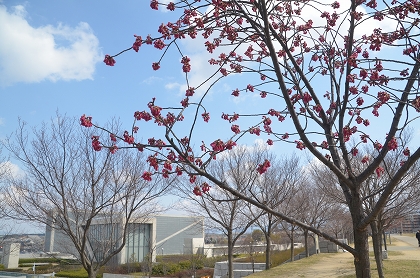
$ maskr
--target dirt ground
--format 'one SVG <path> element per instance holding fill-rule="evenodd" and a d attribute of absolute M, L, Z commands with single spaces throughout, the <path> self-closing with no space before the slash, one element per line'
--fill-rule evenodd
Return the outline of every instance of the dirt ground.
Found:
<path fill-rule="evenodd" d="M 283 277 L 295 278 L 308 277 L 314 278 L 333 277 L 337 277 L 345 275 L 350 275 L 355 273 L 353 263 L 353 257 L 350 253 L 346 252 L 342 252 L 333 255 L 324 257 L 318 262 L 312 265 L 307 266 L 303 267 L 298 270 L 288 274 Z M 277 277 L 282 277 L 281 275 Z"/>

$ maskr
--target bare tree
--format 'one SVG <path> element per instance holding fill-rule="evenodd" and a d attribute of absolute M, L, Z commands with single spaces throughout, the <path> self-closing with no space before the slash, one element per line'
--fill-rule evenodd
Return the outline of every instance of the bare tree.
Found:
<path fill-rule="evenodd" d="M 343 206 L 339 204 L 335 203 L 336 204 L 331 212 L 330 218 L 328 220 L 325 225 L 325 230 L 326 230 L 332 234 L 338 239 L 340 237 L 343 239 L 347 238 L 346 237 L 346 231 L 351 230 L 351 220 L 350 215 L 347 209 Z"/>
<path fill-rule="evenodd" d="M 300 205 L 304 209 L 299 210 L 299 214 L 295 217 L 300 220 L 300 221 L 317 229 L 321 229 L 325 228 L 326 224 L 333 215 L 333 213 L 340 204 L 335 203 L 331 203 L 327 195 L 325 194 L 314 184 L 308 180 L 300 185 L 294 197 L 295 203 Z M 309 232 L 307 229 L 303 229 L 305 244 L 305 253 L 307 258 L 309 255 L 309 242 L 308 240 Z"/>
<path fill-rule="evenodd" d="M 251 187 L 250 192 L 255 198 L 273 208 L 279 209 L 281 205 L 286 199 L 291 198 L 301 177 L 300 175 L 301 171 L 299 158 L 297 156 L 293 155 L 289 157 L 276 158 L 273 154 L 265 155 L 265 158 L 270 160 L 273 165 L 266 173 L 258 178 L 255 184 Z M 255 222 L 264 234 L 266 245 L 266 269 L 271 268 L 271 236 L 273 228 L 277 225 L 279 219 L 272 214 L 255 207 L 249 211 L 253 213 L 251 218 L 257 218 Z M 260 218 L 256 216 L 261 215 Z"/>
<path fill-rule="evenodd" d="M 238 240 L 255 222 L 262 213 L 252 214 L 251 209 L 246 202 L 234 196 L 229 192 L 222 189 L 214 189 L 199 196 L 191 196 L 189 186 L 184 183 L 180 188 L 185 197 L 189 198 L 196 206 L 190 208 L 195 214 L 199 214 L 209 218 L 213 224 L 212 228 L 221 231 L 227 238 L 228 254 L 228 276 L 233 278 L 233 248 Z M 233 188 L 245 194 L 256 184 L 259 177 L 256 172 L 251 170 L 261 161 L 265 152 L 258 149 L 258 146 L 254 146 L 254 149 L 250 150 L 245 147 L 240 147 L 228 155 L 219 159 L 209 170 L 215 175 L 229 183 Z"/>
<path fill-rule="evenodd" d="M 8 205 L 7 215 L 15 219 L 33 221 L 46 225 L 48 231 L 56 231 L 62 235 L 62 245 L 67 245 L 66 250 L 77 257 L 91 278 L 95 277 L 100 267 L 108 263 L 120 252 L 127 242 L 127 234 L 136 230 L 139 223 L 145 222 L 156 210 L 155 200 L 165 192 L 171 180 L 162 181 L 158 178 L 153 183 L 142 179 L 143 172 L 149 169 L 141 152 L 134 153 L 123 149 L 112 155 L 116 149 L 106 152 L 97 152 L 92 149 L 90 139 L 92 135 L 79 127 L 76 120 L 59 114 L 50 124 L 44 123 L 41 128 L 30 130 L 24 122 L 20 121 L 18 130 L 5 141 L 4 146 L 10 151 L 11 155 L 21 163 L 25 172 L 24 176 L 8 178 L 2 201 Z M 114 138 L 110 137 L 110 144 Z"/>

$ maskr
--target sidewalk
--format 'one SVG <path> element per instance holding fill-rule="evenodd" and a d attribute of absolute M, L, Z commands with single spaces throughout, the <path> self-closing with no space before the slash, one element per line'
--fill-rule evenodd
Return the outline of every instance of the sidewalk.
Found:
<path fill-rule="evenodd" d="M 419 250 L 420 252 L 420 247 L 418 247 L 418 242 L 415 236 L 405 236 L 394 234 L 391 235 L 391 240 L 393 238 L 403 242 L 407 244 L 406 246 L 400 246 L 396 245 L 388 246 L 388 249 L 388 250 L 393 251 L 415 250 Z M 387 246 L 389 241 L 389 239 L 388 238 L 387 242 Z"/>
<path fill-rule="evenodd" d="M 399 241 L 392 242 L 392 246 L 387 245 L 387 248 L 390 253 L 388 259 L 391 260 L 420 260 L 420 247 L 418 246 L 418 242 L 414 235 L 412 236 L 402 236 L 394 234 L 390 237 Z M 398 253 L 397 255 L 393 255 L 391 251 L 397 251 Z"/>

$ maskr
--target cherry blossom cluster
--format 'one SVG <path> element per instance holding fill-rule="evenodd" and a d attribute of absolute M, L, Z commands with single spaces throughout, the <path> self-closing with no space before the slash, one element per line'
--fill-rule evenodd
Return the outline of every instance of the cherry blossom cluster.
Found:
<path fill-rule="evenodd" d="M 193 192 L 196 196 L 202 196 L 202 195 L 207 193 L 207 191 L 208 193 L 211 187 L 208 183 L 204 182 L 201 186 L 198 186 L 198 185 L 194 187 Z"/>

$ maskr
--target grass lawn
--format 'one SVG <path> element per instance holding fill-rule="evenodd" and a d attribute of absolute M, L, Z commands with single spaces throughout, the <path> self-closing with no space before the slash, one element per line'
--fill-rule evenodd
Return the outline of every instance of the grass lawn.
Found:
<path fill-rule="evenodd" d="M 344 258 L 342 253 L 324 253 L 305 258 L 291 263 L 287 263 L 263 272 L 256 273 L 247 277 L 254 278 L 266 278 L 275 277 L 279 278 L 294 277 L 306 277 L 310 278 L 327 277 L 356 278 L 354 271 L 354 267 L 353 260 L 350 254 L 349 254 Z M 416 278 L 420 277 L 420 261 L 416 260 L 396 260 L 384 260 L 384 275 L 388 278 Z M 377 278 L 378 277 L 376 265 L 374 258 L 371 256 L 371 273 L 373 278 Z M 391 256 L 398 256 L 402 252 L 392 251 L 388 253 Z"/>

